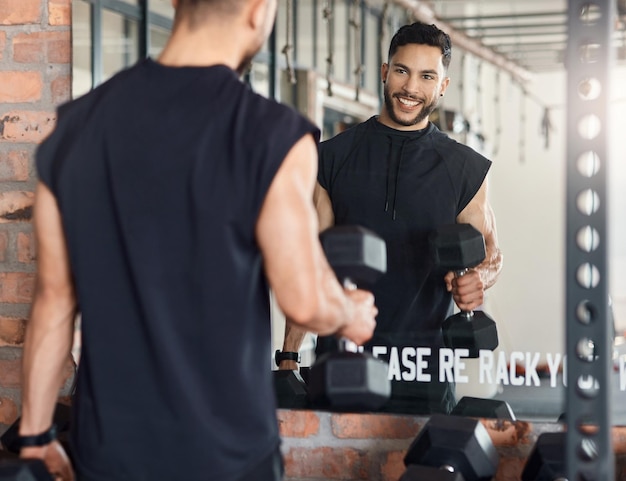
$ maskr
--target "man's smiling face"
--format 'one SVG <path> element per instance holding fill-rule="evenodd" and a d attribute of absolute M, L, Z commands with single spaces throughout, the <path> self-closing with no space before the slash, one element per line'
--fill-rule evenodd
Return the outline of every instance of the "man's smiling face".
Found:
<path fill-rule="evenodd" d="M 425 128 L 428 124 L 428 117 L 437 106 L 439 100 L 445 91 L 449 83 L 442 61 L 442 51 L 437 47 L 419 44 L 408 44 L 399 47 L 389 62 L 382 65 L 381 74 L 384 84 L 384 105 L 379 118 L 380 122 L 390 127 L 400 130 L 419 130 Z"/>

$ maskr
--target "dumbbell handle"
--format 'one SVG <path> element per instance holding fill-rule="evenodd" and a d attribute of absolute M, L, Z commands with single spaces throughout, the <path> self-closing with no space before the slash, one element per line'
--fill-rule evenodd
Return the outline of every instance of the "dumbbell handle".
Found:
<path fill-rule="evenodd" d="M 344 352 L 358 352 L 358 348 L 357 344 L 352 341 L 342 337 L 339 341 L 339 351 Z M 344 278 L 342 283 L 345 290 L 357 290 L 357 285 L 349 278 Z"/>
<path fill-rule="evenodd" d="M 473 311 L 472 310 L 466 311 L 468 310 L 461 310 L 461 312 L 462 316 L 466 318 L 467 321 L 471 321 L 473 319 L 474 315 Z M 469 268 L 465 268 L 460 270 L 455 270 L 454 273 L 456 278 L 461 277 L 469 272 Z"/>

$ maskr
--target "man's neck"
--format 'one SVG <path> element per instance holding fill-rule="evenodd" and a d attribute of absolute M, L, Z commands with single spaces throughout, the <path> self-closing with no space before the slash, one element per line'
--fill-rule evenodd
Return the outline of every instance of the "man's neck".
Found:
<path fill-rule="evenodd" d="M 239 47 L 240 43 L 233 39 L 232 31 L 228 33 L 219 27 L 199 28 L 191 31 L 180 25 L 173 33 L 157 60 L 161 64 L 174 67 L 200 67 L 218 65 L 225 65 L 236 71 L 242 60 L 242 56 Z"/>

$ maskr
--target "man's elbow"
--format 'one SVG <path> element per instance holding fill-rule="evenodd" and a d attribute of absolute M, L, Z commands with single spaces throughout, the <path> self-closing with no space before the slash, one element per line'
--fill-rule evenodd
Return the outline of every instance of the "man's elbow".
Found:
<path fill-rule="evenodd" d="M 334 333 L 338 328 L 332 308 L 328 305 L 328 301 L 323 299 L 322 296 L 316 296 L 309 293 L 299 298 L 295 297 L 290 299 L 290 305 L 285 307 L 283 311 L 287 318 L 301 329 L 321 335 L 328 335 Z"/>
<path fill-rule="evenodd" d="M 316 301 L 310 298 L 314 296 L 305 296 L 301 298 L 292 297 L 287 305 L 283 309 L 285 316 L 293 323 L 305 329 L 310 325 L 314 323 L 318 316 L 319 308 Z"/>

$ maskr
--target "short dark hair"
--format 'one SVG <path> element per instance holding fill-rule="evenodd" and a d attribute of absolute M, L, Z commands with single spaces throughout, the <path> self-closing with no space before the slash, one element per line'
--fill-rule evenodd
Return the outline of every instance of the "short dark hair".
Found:
<path fill-rule="evenodd" d="M 414 44 L 427 45 L 440 48 L 443 56 L 442 61 L 444 68 L 447 69 L 451 60 L 451 43 L 449 35 L 441 30 L 433 24 L 429 25 L 421 22 L 416 22 L 409 25 L 402 26 L 394 35 L 391 40 L 388 56 L 389 61 L 396 52 L 399 47 L 409 44 Z"/>

